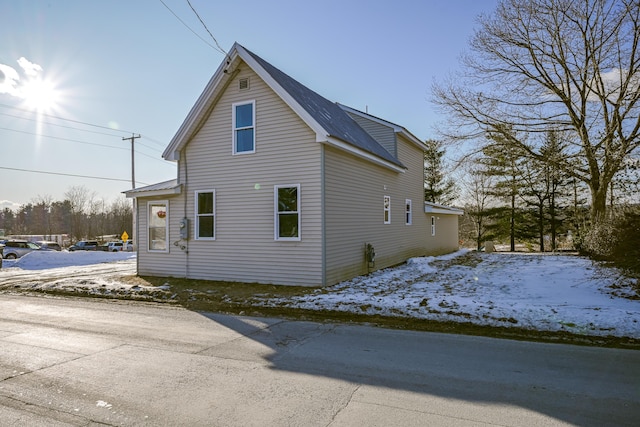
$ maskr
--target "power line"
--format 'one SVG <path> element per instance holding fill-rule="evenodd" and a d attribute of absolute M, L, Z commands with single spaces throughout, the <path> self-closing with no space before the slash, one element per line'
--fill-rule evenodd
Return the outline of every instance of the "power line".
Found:
<path fill-rule="evenodd" d="M 55 172 L 33 170 L 17 168 L 13 168 L 0 166 L 0 169 L 24 172 L 44 174 L 53 175 L 75 177 L 93 179 L 112 181 L 125 182 L 131 183 L 129 179 L 122 179 L 103 177 L 99 177 L 93 176 L 72 174 Z M 149 185 L 149 184 L 142 182 L 138 183 L 145 185 Z"/>
<path fill-rule="evenodd" d="M 14 115 L 6 113 L 1 113 L 0 111 L 0 115 L 6 116 L 23 120 L 39 122 L 40 123 L 58 127 L 75 130 L 96 134 L 111 136 L 116 137 L 121 137 L 121 135 L 115 135 L 117 134 L 89 130 L 76 127 L 69 126 L 65 126 L 60 124 L 48 122 L 43 122 L 38 119 Z"/>
<path fill-rule="evenodd" d="M 226 54 L 226 52 L 220 48 L 215 48 L 217 47 L 211 44 L 203 38 L 190 27 L 171 9 L 169 7 L 163 0 L 159 0 L 174 16 L 177 19 L 188 29 L 206 44 L 215 50 L 220 52 L 221 53 Z"/>
<path fill-rule="evenodd" d="M 150 141 L 154 143 L 163 147 L 166 147 L 167 145 L 167 143 L 166 142 L 162 142 L 149 137 L 143 135 L 142 138 Z"/>
<path fill-rule="evenodd" d="M 2 127 L 0 127 L 0 130 L 4 130 L 13 132 L 42 137 L 53 139 L 66 141 L 101 147 L 114 149 L 121 150 L 129 150 L 124 147 L 117 147 L 104 144 L 93 143 L 89 142 L 66 138 L 25 131 Z M 136 149 L 136 153 L 149 158 L 156 161 L 168 164 L 168 162 L 162 160 L 140 151 Z M 141 145 L 152 150 L 155 150 L 155 148 L 139 143 Z"/>
<path fill-rule="evenodd" d="M 228 54 L 220 45 L 216 39 L 213 35 L 209 30 L 207 26 L 202 19 L 191 3 L 190 0 L 187 0 L 187 2 L 190 7 L 201 23 L 205 29 L 211 37 L 220 51 L 226 55 L 228 56 Z"/>
<path fill-rule="evenodd" d="M 70 126 L 65 126 L 60 124 L 48 122 L 42 122 L 42 123 L 63 128 L 75 130 L 79 131 L 116 137 L 121 137 L 121 135 L 115 135 L 117 134 L 89 130 Z M 118 132 L 133 133 L 131 132 L 125 131 L 88 123 L 51 115 L 43 114 L 44 115 L 56 119 L 63 120 L 94 127 L 106 129 Z M 38 122 L 40 120 L 37 119 L 9 114 L 0 112 L 1 115 L 19 119 Z M 147 136 L 142 136 L 142 138 L 162 147 L 165 147 L 167 144 Z M 32 111 L 13 106 L 6 105 L 0 103 L 0 107 L 8 108 L 33 113 Z M 145 144 L 137 143 L 150 149 L 154 150 L 156 149 Z"/>
<path fill-rule="evenodd" d="M 83 141 L 66 138 L 52 136 L 46 135 L 25 131 L 18 130 L 2 127 L 0 129 L 14 132 L 43 137 L 54 139 L 67 141 L 79 143 L 89 145 L 104 147 L 113 149 L 126 150 L 128 149 L 124 147 L 116 147 L 103 144 L 94 143 Z"/>
<path fill-rule="evenodd" d="M 76 120 L 61 117 L 49 114 L 43 113 L 38 113 L 39 115 L 56 119 L 70 122 L 98 128 L 106 129 L 111 131 L 127 133 L 128 134 L 133 132 L 121 129 L 114 129 L 110 127 L 93 124 Z M 33 111 L 26 109 L 14 106 L 12 106 L 0 103 L 0 107 L 8 108 L 22 111 L 27 112 L 33 114 Z"/>

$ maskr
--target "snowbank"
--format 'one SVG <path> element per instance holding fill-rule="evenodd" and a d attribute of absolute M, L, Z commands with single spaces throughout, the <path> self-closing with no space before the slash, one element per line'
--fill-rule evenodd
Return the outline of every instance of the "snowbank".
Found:
<path fill-rule="evenodd" d="M 3 269 L 7 268 L 16 267 L 25 270 L 43 270 L 53 268 L 76 266 L 82 266 L 126 260 L 135 258 L 136 254 L 132 252 L 81 251 L 70 252 L 66 251 L 33 251 L 15 260 L 3 260 Z"/>

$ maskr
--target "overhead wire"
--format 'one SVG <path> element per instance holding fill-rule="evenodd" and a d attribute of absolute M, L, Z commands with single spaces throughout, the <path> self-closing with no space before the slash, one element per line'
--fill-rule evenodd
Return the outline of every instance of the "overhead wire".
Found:
<path fill-rule="evenodd" d="M 117 134 L 89 130 L 71 126 L 67 126 L 55 123 L 42 121 L 36 118 L 32 118 L 28 117 L 12 115 L 13 114 L 4 113 L 0 112 L 0 115 L 28 121 L 32 121 L 53 126 L 85 132 L 90 133 L 103 135 L 116 137 L 120 137 L 122 135 L 115 135 Z"/>
<path fill-rule="evenodd" d="M 228 56 L 228 54 L 220 45 L 207 26 L 189 0 L 187 0 L 187 2 L 190 7 L 203 26 L 207 32 L 211 37 L 215 43 L 218 49 L 227 56 Z"/>
<path fill-rule="evenodd" d="M 0 127 L 0 130 L 4 130 L 19 133 L 52 139 L 78 143 L 82 144 L 114 149 L 128 151 L 131 149 L 124 147 L 120 147 L 103 144 L 95 143 L 73 139 L 48 135 L 40 133 L 18 130 L 4 127 Z M 135 153 L 166 164 L 171 164 L 158 158 L 138 150 L 134 150 Z M 154 150 L 156 149 L 145 144 L 138 143 L 138 144 L 150 149 Z"/>
<path fill-rule="evenodd" d="M 24 172 L 44 174 L 53 175 L 65 176 L 95 179 L 111 181 L 126 182 L 131 182 L 131 179 L 123 179 L 103 177 L 84 175 L 64 173 L 45 171 L 32 170 L 28 169 L 16 168 L 6 167 L 0 166 L 0 169 Z M 150 185 L 143 182 L 135 181 L 137 183 L 145 185 Z"/>
<path fill-rule="evenodd" d="M 52 118 L 56 119 L 70 122 L 80 124 L 87 126 L 105 129 L 116 132 L 120 132 L 128 134 L 135 133 L 135 132 L 125 130 L 121 129 L 115 129 L 111 127 L 93 124 L 76 120 L 61 117 L 50 114 L 44 113 L 39 112 L 38 115 Z M 23 111 L 30 113 L 33 113 L 33 111 L 15 106 L 12 106 L 0 103 L 0 107 L 13 109 Z"/>
<path fill-rule="evenodd" d="M 13 132 L 31 135 L 49 138 L 52 139 L 61 140 L 79 143 L 83 144 L 103 147 L 107 148 L 118 149 L 127 151 L 129 149 L 125 147 L 117 147 L 108 145 L 89 142 L 66 138 L 47 135 L 31 132 L 13 129 L 2 127 L 0 127 L 1 130 L 5 130 Z"/>
<path fill-rule="evenodd" d="M 206 44 L 215 50 L 226 55 L 226 52 L 221 48 L 219 46 L 217 47 L 211 44 L 190 27 L 162 0 L 159 0 L 167 10 L 173 14 L 176 19 L 181 23 L 195 35 Z M 216 43 L 217 45 L 217 40 Z"/>

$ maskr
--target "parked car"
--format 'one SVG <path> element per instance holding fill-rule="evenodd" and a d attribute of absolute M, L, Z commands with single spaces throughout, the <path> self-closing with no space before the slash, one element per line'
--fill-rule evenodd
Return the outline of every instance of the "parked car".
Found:
<path fill-rule="evenodd" d="M 87 241 L 78 241 L 67 250 L 71 251 L 71 252 L 79 250 L 88 251 L 94 251 L 98 249 L 98 242 L 94 240 L 89 240 Z"/>
<path fill-rule="evenodd" d="M 5 246 L 3 243 L 0 243 L 0 268 L 2 268 L 2 261 L 4 256 L 3 255 L 3 250 Z"/>
<path fill-rule="evenodd" d="M 36 241 L 35 243 L 39 245 L 42 251 L 43 250 L 48 250 L 61 251 L 62 249 L 60 245 L 56 242 L 50 241 Z"/>
<path fill-rule="evenodd" d="M 6 259 L 14 259 L 22 257 L 22 256 L 35 250 L 40 250 L 40 246 L 32 242 L 25 240 L 12 239 L 4 241 L 3 257 Z"/>
<path fill-rule="evenodd" d="M 110 252 L 118 252 L 123 250 L 123 243 L 121 242 L 109 242 L 107 245 L 107 250 Z"/>

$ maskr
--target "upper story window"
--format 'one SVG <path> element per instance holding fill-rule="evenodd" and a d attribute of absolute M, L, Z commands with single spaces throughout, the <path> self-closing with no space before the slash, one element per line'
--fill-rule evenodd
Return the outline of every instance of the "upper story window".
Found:
<path fill-rule="evenodd" d="M 390 196 L 384 196 L 383 206 L 384 218 L 384 224 L 390 224 L 391 222 L 391 216 L 390 218 L 391 213 Z"/>
<path fill-rule="evenodd" d="M 168 202 L 164 201 L 154 201 L 148 203 L 148 250 L 151 251 L 168 252 L 168 243 Z"/>
<path fill-rule="evenodd" d="M 300 240 L 300 184 L 295 185 L 275 186 L 275 192 L 274 196 L 275 202 L 275 240 Z"/>
<path fill-rule="evenodd" d="M 435 216 L 431 216 L 431 235 L 434 236 L 436 235 L 436 218 Z"/>
<path fill-rule="evenodd" d="M 412 203 L 411 199 L 406 199 L 405 202 L 405 224 L 407 225 L 411 225 L 412 223 Z"/>
<path fill-rule="evenodd" d="M 203 191 L 201 192 L 196 192 L 195 196 L 196 202 L 196 223 L 195 227 L 196 231 L 196 240 L 215 240 L 215 191 Z"/>
<path fill-rule="evenodd" d="M 233 128 L 233 154 L 255 153 L 255 101 L 247 101 L 249 102 L 234 103 L 232 106 Z"/>

